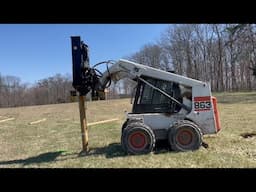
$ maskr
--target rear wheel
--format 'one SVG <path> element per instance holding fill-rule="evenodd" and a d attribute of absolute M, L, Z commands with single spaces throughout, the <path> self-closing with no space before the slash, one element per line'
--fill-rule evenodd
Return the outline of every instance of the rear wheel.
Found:
<path fill-rule="evenodd" d="M 152 130 L 146 125 L 142 123 L 131 123 L 125 128 L 124 128 L 121 139 L 121 143 L 123 148 L 127 153 L 132 154 L 143 154 L 150 153 L 153 149 L 155 146 L 155 136 Z"/>
<path fill-rule="evenodd" d="M 194 123 L 187 120 L 182 120 L 184 121 L 179 121 L 174 124 L 170 129 L 168 135 L 169 144 L 170 144 L 172 150 L 177 151 L 186 151 L 195 150 L 199 149 L 202 144 L 202 135 L 201 131 L 198 126 Z"/>

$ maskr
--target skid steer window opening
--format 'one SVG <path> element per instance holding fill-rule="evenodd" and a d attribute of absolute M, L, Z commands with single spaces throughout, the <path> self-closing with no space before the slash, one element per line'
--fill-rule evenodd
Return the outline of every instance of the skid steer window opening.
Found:
<path fill-rule="evenodd" d="M 152 104 L 152 100 L 154 97 L 154 90 L 149 86 L 145 84 L 142 88 L 142 93 L 141 96 L 142 94 L 141 102 L 139 103 L 144 104 Z M 156 81 L 152 80 L 154 79 L 149 79 L 148 82 L 154 85 L 155 85 Z"/>
<path fill-rule="evenodd" d="M 138 81 L 137 89 L 135 97 L 133 109 L 133 113 L 174 113 L 178 112 L 182 108 L 181 107 L 164 95 L 158 91 L 141 81 Z M 182 103 L 182 99 L 179 86 L 175 83 L 151 78 L 147 77 L 143 77 L 143 79 L 158 88 L 175 98 L 180 102 Z"/>

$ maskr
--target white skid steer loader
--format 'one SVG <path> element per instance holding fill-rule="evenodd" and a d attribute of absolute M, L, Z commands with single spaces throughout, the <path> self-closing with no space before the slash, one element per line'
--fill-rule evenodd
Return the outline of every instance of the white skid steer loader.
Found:
<path fill-rule="evenodd" d="M 73 81 L 73 86 L 81 95 L 85 95 L 90 92 L 93 93 L 103 91 L 113 81 L 118 81 L 125 78 L 129 78 L 137 83 L 133 103 L 133 107 L 131 112 L 127 114 L 127 118 L 122 127 L 121 138 L 121 143 L 124 150 L 130 154 L 143 154 L 151 152 L 154 148 L 157 140 L 167 140 L 172 150 L 181 151 L 197 150 L 202 144 L 202 136 L 206 134 L 214 134 L 221 130 L 216 98 L 212 96 L 210 86 L 208 83 L 200 81 L 173 73 L 157 69 L 130 61 L 121 59 L 115 62 L 110 61 L 97 64 L 92 67 L 89 66 L 88 47 L 81 41 L 79 36 L 71 37 L 72 43 Z M 103 74 L 95 67 L 103 63 L 113 63 Z"/>

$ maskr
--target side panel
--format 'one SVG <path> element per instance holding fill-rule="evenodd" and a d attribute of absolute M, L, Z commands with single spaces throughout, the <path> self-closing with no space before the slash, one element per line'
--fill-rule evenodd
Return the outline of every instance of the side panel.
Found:
<path fill-rule="evenodd" d="M 144 123 L 149 126 L 153 129 L 169 129 L 173 123 L 177 121 L 177 120 L 181 120 L 185 118 L 185 116 L 183 115 L 178 114 L 166 115 L 162 113 L 157 113 L 155 114 L 145 114 L 143 115 Z"/>
<path fill-rule="evenodd" d="M 127 116 L 128 119 L 140 119 L 142 120 L 144 124 L 148 125 L 153 131 L 155 133 L 156 139 L 166 139 L 167 137 L 168 130 L 172 125 L 172 124 L 178 120 L 183 120 L 185 117 L 185 115 L 176 113 L 176 114 L 169 115 L 162 113 L 153 113 L 139 114 L 135 114 L 129 113 Z"/>
<path fill-rule="evenodd" d="M 199 125 L 203 134 L 212 134 L 217 133 L 217 129 L 215 125 L 215 120 L 213 104 L 211 93 L 209 85 L 205 86 L 197 86 L 193 87 L 192 92 L 192 112 L 187 115 L 187 119 L 189 119 Z"/>

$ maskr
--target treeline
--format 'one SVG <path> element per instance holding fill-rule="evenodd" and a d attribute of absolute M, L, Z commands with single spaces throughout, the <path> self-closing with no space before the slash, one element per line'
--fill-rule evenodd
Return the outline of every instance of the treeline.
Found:
<path fill-rule="evenodd" d="M 20 78 L 13 76 L 0 76 L 0 107 L 5 107 L 26 106 L 33 105 L 52 104 L 70 102 L 70 90 L 72 90 L 72 81 L 70 75 L 65 75 L 57 74 L 51 77 L 39 80 L 36 84 L 30 86 L 21 82 Z"/>
<path fill-rule="evenodd" d="M 136 62 L 165 70 L 174 70 L 176 73 L 203 81 L 210 82 L 213 91 L 227 91 L 256 90 L 254 75 L 256 76 L 256 24 L 177 24 L 175 25 L 170 25 L 162 34 L 157 43 L 152 43 L 145 45 L 137 52 L 126 58 Z M 24 106 L 29 105 L 51 104 L 67 102 L 70 102 L 70 90 L 73 90 L 71 75 L 64 75 L 56 74 L 55 76 L 39 80 L 36 84 L 30 86 L 21 82 L 20 78 L 13 76 L 0 76 L 0 107 Z M 129 81 L 122 81 L 118 84 L 113 84 L 110 88 L 110 98 L 118 98 L 120 93 L 126 95 L 132 92 L 134 85 Z"/>
<path fill-rule="evenodd" d="M 19 77 L 13 76 L 4 76 L 0 74 L 0 107 L 7 107 L 28 106 L 35 105 L 54 104 L 63 103 L 76 102 L 75 97 L 72 97 L 70 91 L 74 89 L 72 85 L 72 77 L 69 73 L 65 75 L 57 74 L 51 77 L 45 78 L 37 81 L 35 84 L 31 85 L 23 83 Z M 106 97 L 108 99 L 117 99 L 122 97 L 122 93 L 120 96 L 120 83 L 115 83 L 117 84 L 112 83 L 108 90 L 109 90 Z M 88 100 L 90 100 L 90 96 L 88 94 Z"/>
<path fill-rule="evenodd" d="M 175 25 L 170 25 L 163 33 L 158 42 L 153 44 L 148 44 L 142 47 L 140 51 L 131 55 L 128 59 L 147 65 L 165 70 L 173 70 L 177 73 L 183 75 L 200 80 L 210 82 L 213 91 L 227 91 L 252 90 L 256 88 L 254 81 L 253 71 L 256 76 L 256 24 L 177 24 Z"/>

